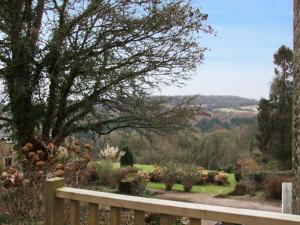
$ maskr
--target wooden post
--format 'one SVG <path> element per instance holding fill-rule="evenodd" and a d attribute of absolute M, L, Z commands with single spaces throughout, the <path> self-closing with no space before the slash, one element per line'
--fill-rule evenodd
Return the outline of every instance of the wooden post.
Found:
<path fill-rule="evenodd" d="M 111 223 L 109 224 L 114 225 L 120 225 L 120 208 L 116 207 L 111 206 L 113 207 L 111 207 L 110 215 L 110 219 Z"/>
<path fill-rule="evenodd" d="M 62 178 L 54 178 L 46 180 L 45 187 L 45 225 L 64 225 L 64 199 L 58 198 L 56 197 L 55 193 L 58 188 L 64 187 L 64 179 Z"/>
<path fill-rule="evenodd" d="M 138 210 L 134 210 L 134 225 L 145 225 L 145 212 L 143 211 Z"/>
<path fill-rule="evenodd" d="M 160 225 L 171 225 L 172 223 L 172 217 L 170 215 L 160 214 Z"/>
<path fill-rule="evenodd" d="M 201 219 L 190 218 L 190 225 L 201 225 Z"/>
<path fill-rule="evenodd" d="M 99 220 L 98 211 L 99 207 L 98 204 L 90 203 L 89 204 L 89 214 L 88 225 L 98 225 Z"/>
<path fill-rule="evenodd" d="M 292 183 L 288 182 L 283 182 L 282 185 L 282 213 L 291 214 L 292 214 Z"/>
<path fill-rule="evenodd" d="M 80 203 L 77 201 L 71 200 L 70 203 L 70 225 L 79 225 L 80 223 Z"/>

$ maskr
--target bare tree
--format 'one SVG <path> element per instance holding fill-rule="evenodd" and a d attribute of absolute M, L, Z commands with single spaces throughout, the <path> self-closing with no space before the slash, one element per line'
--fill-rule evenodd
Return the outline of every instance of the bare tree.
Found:
<path fill-rule="evenodd" d="M 199 45 L 200 34 L 212 32 L 212 27 L 202 24 L 208 17 L 187 0 L 47 0 L 0 0 L 0 75 L 3 86 L 3 94 L 6 98 L 6 117 L 0 118 L 15 131 L 17 143 L 22 144 L 32 140 L 34 135 L 40 135 L 45 139 L 54 139 L 58 144 L 70 133 L 91 130 L 103 135 L 120 128 L 139 128 L 156 129 L 161 127 L 174 129 L 184 125 L 196 112 L 181 105 L 177 107 L 166 107 L 165 101 L 149 98 L 150 91 L 162 85 L 169 85 L 183 81 L 188 78 L 197 65 L 203 61 L 203 53 L 206 49 Z"/>

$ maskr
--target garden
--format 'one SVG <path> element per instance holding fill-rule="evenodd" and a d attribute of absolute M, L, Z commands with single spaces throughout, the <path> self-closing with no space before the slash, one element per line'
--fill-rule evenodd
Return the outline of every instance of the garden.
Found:
<path fill-rule="evenodd" d="M 166 192 L 199 193 L 216 197 L 229 197 L 233 195 L 239 196 L 243 195 L 252 196 L 263 194 L 265 198 L 280 199 L 281 195 L 281 182 L 290 180 L 290 174 L 286 172 L 277 173 L 264 171 L 256 158 L 252 154 L 240 158 L 235 167 L 234 172 L 215 171 L 207 170 L 201 166 L 174 161 L 163 162 L 156 165 L 134 164 L 133 155 L 128 147 L 119 148 L 108 145 L 96 151 L 91 145 L 76 141 L 68 146 L 58 148 L 52 143 L 45 144 L 44 150 L 36 149 L 29 143 L 22 147 L 20 151 L 20 160 L 12 167 L 5 168 L 1 165 L 0 190 L 1 207 L 0 212 L 0 223 L 13 220 L 18 221 L 41 221 L 43 217 L 44 189 L 44 182 L 47 178 L 56 177 L 64 177 L 67 186 L 109 192 L 150 197 L 157 197 L 158 192 Z"/>

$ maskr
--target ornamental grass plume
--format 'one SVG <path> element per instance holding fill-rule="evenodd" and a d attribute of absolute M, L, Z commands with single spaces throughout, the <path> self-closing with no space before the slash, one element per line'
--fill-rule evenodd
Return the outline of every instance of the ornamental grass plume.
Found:
<path fill-rule="evenodd" d="M 107 144 L 105 148 L 100 150 L 98 156 L 102 159 L 108 160 L 112 162 L 119 162 L 121 157 L 126 153 L 124 151 L 120 151 L 118 147 L 114 147 Z"/>

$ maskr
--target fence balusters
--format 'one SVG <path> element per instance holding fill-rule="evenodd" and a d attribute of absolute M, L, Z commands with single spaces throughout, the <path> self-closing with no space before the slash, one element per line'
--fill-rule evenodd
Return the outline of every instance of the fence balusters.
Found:
<path fill-rule="evenodd" d="M 90 203 L 89 206 L 89 215 L 88 224 L 91 225 L 98 225 L 98 218 L 99 220 L 98 211 L 98 204 Z"/>
<path fill-rule="evenodd" d="M 134 210 L 134 224 L 137 225 L 144 225 L 145 223 L 145 212 L 143 211 L 138 210 Z"/>
<path fill-rule="evenodd" d="M 111 206 L 113 207 L 111 207 L 110 217 L 111 225 L 120 225 L 120 208 L 116 207 Z"/>

